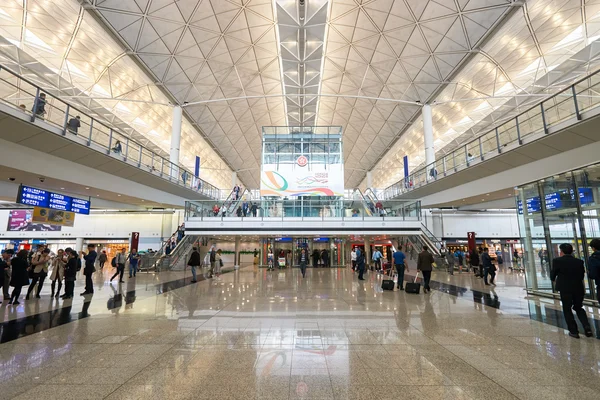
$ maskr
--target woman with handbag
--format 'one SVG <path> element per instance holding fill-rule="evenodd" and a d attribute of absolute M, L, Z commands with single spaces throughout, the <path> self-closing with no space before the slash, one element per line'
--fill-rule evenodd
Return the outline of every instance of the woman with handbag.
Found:
<path fill-rule="evenodd" d="M 19 303 L 18 299 L 21 293 L 22 287 L 29 284 L 28 263 L 28 250 L 20 250 L 17 254 L 17 256 L 11 260 L 11 264 L 12 272 L 10 284 L 14 288 L 10 299 L 8 304 L 18 305 Z"/>
<path fill-rule="evenodd" d="M 42 288 L 46 277 L 48 273 L 48 264 L 50 260 L 50 249 L 46 248 L 41 252 L 36 253 L 32 258 L 30 270 L 32 280 L 29 286 L 27 294 L 25 299 L 29 301 L 30 296 L 33 291 L 36 284 L 38 284 L 38 286 L 36 294 L 36 298 L 39 299 Z"/>
<path fill-rule="evenodd" d="M 64 278 L 64 270 L 68 257 L 65 253 L 63 249 L 59 249 L 55 258 L 51 261 L 52 270 L 50 278 L 51 282 L 51 288 L 52 290 L 51 297 L 59 297 L 62 286 L 62 282 Z M 58 289 L 55 296 L 55 286 L 58 281 Z"/>

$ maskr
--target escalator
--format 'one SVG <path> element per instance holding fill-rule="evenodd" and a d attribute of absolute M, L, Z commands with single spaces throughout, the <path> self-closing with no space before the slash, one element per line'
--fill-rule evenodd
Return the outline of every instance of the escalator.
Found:
<path fill-rule="evenodd" d="M 356 188 L 354 191 L 352 196 L 353 200 L 351 206 L 352 210 L 356 209 L 363 212 L 365 216 L 371 217 L 376 215 L 375 212 L 375 204 L 377 203 L 372 202 L 367 198 L 365 196 L 359 188 Z"/>
<path fill-rule="evenodd" d="M 221 216 L 236 216 L 237 209 L 241 204 L 243 202 L 243 198 L 250 193 L 248 190 L 240 186 L 239 195 L 236 199 L 235 194 L 233 188 L 232 190 L 220 209 Z"/>

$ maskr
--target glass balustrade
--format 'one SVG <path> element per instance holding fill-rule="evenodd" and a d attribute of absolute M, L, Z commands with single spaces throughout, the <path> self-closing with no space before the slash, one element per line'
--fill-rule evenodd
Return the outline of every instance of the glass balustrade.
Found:
<path fill-rule="evenodd" d="M 190 171 L 172 163 L 166 158 L 145 147 L 132 139 L 127 135 L 99 119 L 97 115 L 92 112 L 84 111 L 72 105 L 61 100 L 57 90 L 53 89 L 44 89 L 0 65 L 0 103 L 10 106 L 19 110 L 32 122 L 42 122 L 59 129 L 63 136 L 80 144 L 84 145 L 148 172 L 211 198 L 217 199 L 221 197 L 220 189 L 203 180 L 195 178 Z M 79 123 L 77 128 L 75 123 L 69 123 L 77 119 Z"/>

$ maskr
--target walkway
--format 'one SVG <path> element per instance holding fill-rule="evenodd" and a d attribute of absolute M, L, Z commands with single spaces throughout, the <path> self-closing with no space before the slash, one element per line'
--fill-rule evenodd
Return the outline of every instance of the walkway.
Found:
<path fill-rule="evenodd" d="M 598 399 L 600 395 L 600 339 L 570 339 L 551 317 L 559 311 L 552 300 L 526 299 L 522 288 L 510 284 L 519 277 L 506 275 L 495 290 L 486 289 L 471 274 L 449 277 L 445 273 L 434 274 L 435 286 L 431 295 L 412 295 L 401 292 L 380 292 L 380 278 L 370 272 L 366 281 L 360 284 L 350 269 L 309 269 L 304 281 L 297 269 L 279 272 L 255 271 L 252 266 L 192 285 L 182 273 L 165 273 L 157 276 L 143 274 L 120 287 L 110 285 L 98 273 L 96 294 L 88 304 L 79 299 L 74 305 L 52 302 L 45 290 L 40 301 L 20 307 L 10 322 L 9 305 L 0 307 L 4 319 L 0 349 L 0 398 L 30 399 L 289 399 L 306 398 L 337 399 L 549 399 Z M 53 328 L 22 321 L 41 319 L 56 321 Z M 10 324 L 20 324 L 19 338 L 11 340 Z"/>

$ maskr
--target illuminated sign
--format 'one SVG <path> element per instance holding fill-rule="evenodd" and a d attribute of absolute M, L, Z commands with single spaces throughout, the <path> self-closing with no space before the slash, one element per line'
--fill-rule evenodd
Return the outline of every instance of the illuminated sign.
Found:
<path fill-rule="evenodd" d="M 21 185 L 16 202 L 21 204 L 30 205 L 36 207 L 40 207 L 88 215 L 90 212 L 90 201 L 78 198 L 68 196 L 32 187 Z"/>

